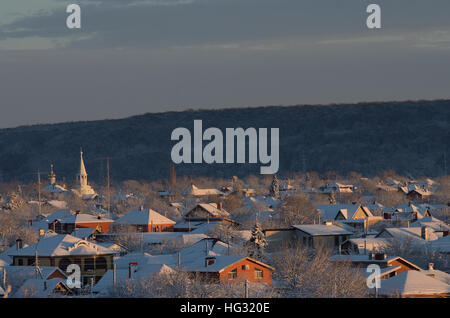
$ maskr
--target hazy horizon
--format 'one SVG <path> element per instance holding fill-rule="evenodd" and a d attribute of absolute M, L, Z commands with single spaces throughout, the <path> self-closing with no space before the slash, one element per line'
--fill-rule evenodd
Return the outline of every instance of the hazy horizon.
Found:
<path fill-rule="evenodd" d="M 450 100 L 450 98 L 446 99 L 432 99 L 402 100 L 371 101 L 366 101 L 343 103 L 314 104 L 304 104 L 282 105 L 276 105 L 244 106 L 240 107 L 226 106 L 218 108 L 189 108 L 178 110 L 172 110 L 158 111 L 135 114 L 114 118 L 105 117 L 105 118 L 82 120 L 74 120 L 51 122 L 40 122 L 28 124 L 23 124 L 10 127 L 0 127 L 0 130 L 44 125 L 54 125 L 71 123 L 88 122 L 115 120 L 120 120 L 152 114 L 156 114 L 184 112 L 189 112 L 214 111 L 236 109 L 250 109 L 274 107 L 291 107 L 314 106 L 320 107 L 335 106 L 356 106 L 360 105 L 363 106 L 368 104 L 397 103 L 403 103 L 410 102 L 415 103 L 423 101 L 425 102 L 444 101 Z"/>

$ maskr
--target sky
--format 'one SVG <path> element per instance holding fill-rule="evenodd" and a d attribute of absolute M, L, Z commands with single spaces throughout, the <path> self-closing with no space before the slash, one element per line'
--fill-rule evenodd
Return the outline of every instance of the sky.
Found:
<path fill-rule="evenodd" d="M 344 103 L 375 101 L 436 99 L 450 99 L 450 1 L 446 0 L 345 0 L 39 0 L 0 0 L 0 128 L 31 124 L 119 118 L 151 112 L 257 106 Z M 381 6 L 382 29 L 366 28 L 366 6 L 375 2 Z M 81 29 L 67 29 L 66 24 L 66 6 L 72 2 L 81 6 Z"/>

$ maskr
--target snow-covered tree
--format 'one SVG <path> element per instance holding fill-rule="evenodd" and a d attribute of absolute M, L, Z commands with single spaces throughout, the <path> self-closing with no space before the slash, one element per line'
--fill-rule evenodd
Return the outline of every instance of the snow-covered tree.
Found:
<path fill-rule="evenodd" d="M 279 181 L 276 174 L 275 175 L 274 173 L 273 178 L 270 188 L 270 196 L 272 196 L 274 198 L 278 198 L 279 194 Z"/>
<path fill-rule="evenodd" d="M 267 246 L 267 242 L 264 234 L 259 223 L 257 222 L 256 222 L 251 232 L 251 237 L 247 243 L 246 244 L 247 250 L 248 252 L 248 256 L 257 259 L 261 259 L 264 248 Z"/>

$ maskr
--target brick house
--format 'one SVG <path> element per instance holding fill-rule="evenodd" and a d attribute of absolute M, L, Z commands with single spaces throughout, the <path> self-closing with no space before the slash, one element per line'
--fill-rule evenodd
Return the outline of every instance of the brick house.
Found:
<path fill-rule="evenodd" d="M 249 257 L 217 255 L 209 255 L 202 258 L 198 258 L 182 265 L 182 269 L 193 274 L 216 283 L 236 283 L 246 281 L 254 283 L 264 283 L 272 286 L 272 273 L 275 269 L 268 265 Z"/>
<path fill-rule="evenodd" d="M 110 226 L 113 220 L 100 216 L 96 216 L 88 214 L 82 214 L 77 212 L 76 214 L 60 219 L 56 219 L 48 224 L 48 228 L 54 231 L 59 234 L 69 234 L 73 232 L 77 228 L 88 228 L 97 229 L 101 233 L 105 233 L 109 232 Z"/>
<path fill-rule="evenodd" d="M 124 216 L 115 221 L 114 226 L 115 230 L 118 230 L 121 225 L 126 225 L 130 226 L 135 229 L 136 232 L 173 232 L 173 228 L 176 222 L 164 216 L 152 209 L 144 209 L 142 206 L 140 209 L 134 210 L 130 212 Z"/>

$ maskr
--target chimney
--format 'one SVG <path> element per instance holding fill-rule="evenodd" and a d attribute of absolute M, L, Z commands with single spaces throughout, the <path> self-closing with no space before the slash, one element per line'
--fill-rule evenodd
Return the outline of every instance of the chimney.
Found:
<path fill-rule="evenodd" d="M 75 213 L 77 215 L 81 214 L 80 213 L 80 210 L 76 210 Z"/>
<path fill-rule="evenodd" d="M 428 228 L 426 226 L 422 226 L 421 229 L 421 237 L 425 240 L 427 241 L 428 239 Z"/>
<path fill-rule="evenodd" d="M 17 251 L 21 249 L 22 249 L 23 245 L 23 243 L 22 239 L 17 239 L 16 242 L 16 249 Z"/>
<path fill-rule="evenodd" d="M 449 235 L 449 231 L 448 230 L 444 230 L 443 233 L 443 237 L 445 237 Z"/>
<path fill-rule="evenodd" d="M 206 257 L 205 260 L 205 267 L 209 267 L 207 266 L 212 265 L 215 263 L 216 259 L 217 258 L 213 257 L 209 256 L 211 257 Z"/>
<path fill-rule="evenodd" d="M 129 265 L 128 269 L 129 275 L 129 279 L 132 279 L 132 271 L 131 269 L 132 265 L 137 266 L 138 263 L 136 262 L 130 262 Z"/>
<path fill-rule="evenodd" d="M 222 203 L 217 203 L 217 209 L 221 210 L 222 208 Z"/>
<path fill-rule="evenodd" d="M 434 263 L 428 263 L 428 270 L 434 270 Z"/>

